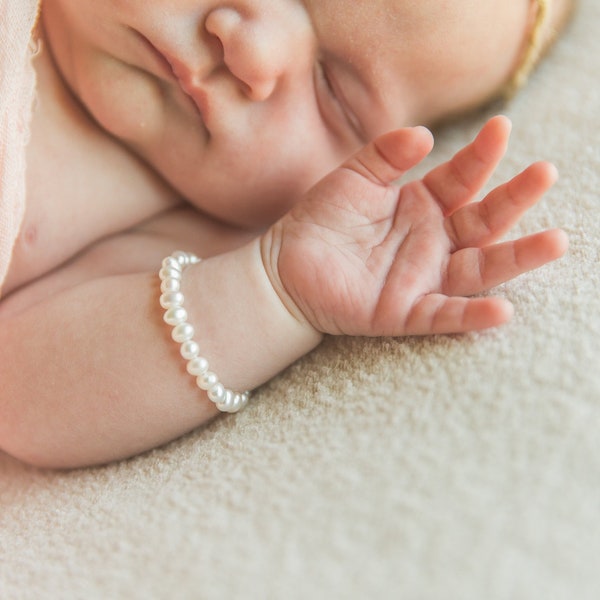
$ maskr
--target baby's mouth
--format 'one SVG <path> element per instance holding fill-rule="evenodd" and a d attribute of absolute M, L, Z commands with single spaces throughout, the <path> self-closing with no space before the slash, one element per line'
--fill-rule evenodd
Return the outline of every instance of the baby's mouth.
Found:
<path fill-rule="evenodd" d="M 170 81 L 178 85 L 183 92 L 193 103 L 205 126 L 209 115 L 209 106 L 207 94 L 200 85 L 193 71 L 184 62 L 173 56 L 159 49 L 147 38 L 142 34 L 138 32 L 138 34 L 158 64 L 162 75 Z"/>
<path fill-rule="evenodd" d="M 175 61 L 172 62 L 168 57 L 164 57 L 171 66 L 172 72 L 174 77 L 184 93 L 193 101 L 204 123 L 206 123 L 209 111 L 207 94 L 197 83 L 193 74 L 187 69 L 182 70 Z"/>

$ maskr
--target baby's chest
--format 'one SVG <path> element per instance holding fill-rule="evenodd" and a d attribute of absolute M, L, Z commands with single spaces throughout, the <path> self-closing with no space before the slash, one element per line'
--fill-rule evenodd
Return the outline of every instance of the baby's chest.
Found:
<path fill-rule="evenodd" d="M 7 286 L 16 287 L 57 267 L 97 241 L 126 230 L 177 204 L 179 200 L 171 189 L 163 183 L 140 161 L 111 138 L 83 119 L 71 106 L 59 106 L 43 97 L 38 101 L 31 125 L 31 136 L 27 151 L 26 187 L 27 191 L 24 220 L 14 250 Z"/>

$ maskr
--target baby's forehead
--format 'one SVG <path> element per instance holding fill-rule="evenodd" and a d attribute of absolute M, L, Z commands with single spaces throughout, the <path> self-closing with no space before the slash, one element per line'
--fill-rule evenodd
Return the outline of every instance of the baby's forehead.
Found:
<path fill-rule="evenodd" d="M 469 37 L 475 30 L 493 27 L 494 20 L 511 11 L 510 5 L 515 3 L 527 6 L 527 0 L 484 0 L 370 0 L 366 1 L 346 0 L 304 0 L 320 40 L 324 46 L 335 45 L 337 50 L 344 49 L 349 52 L 353 47 L 374 58 L 379 53 L 394 50 L 399 53 L 407 44 L 418 42 L 422 52 L 427 52 L 431 39 L 435 38 L 437 46 L 449 46 Z"/>
<path fill-rule="evenodd" d="M 505 0 L 482 0 L 478 2 L 471 0 L 372 0 L 362 2 L 354 0 L 304 0 L 309 11 L 314 13 L 313 18 L 320 23 L 342 28 L 359 26 L 363 29 L 377 28 L 383 25 L 389 25 L 390 29 L 417 26 L 429 26 L 434 27 L 445 24 L 460 24 L 466 16 L 474 14 L 479 6 L 502 10 Z"/>
<path fill-rule="evenodd" d="M 451 112 L 459 112 L 484 101 L 505 81 L 514 65 L 524 32 L 529 4 L 528 0 L 389 0 L 372 0 L 360 2 L 345 0 L 304 0 L 313 20 L 319 42 L 326 51 L 350 65 L 371 91 L 373 111 L 382 109 L 386 117 L 379 120 L 381 126 L 401 126 L 413 122 L 431 122 Z"/>

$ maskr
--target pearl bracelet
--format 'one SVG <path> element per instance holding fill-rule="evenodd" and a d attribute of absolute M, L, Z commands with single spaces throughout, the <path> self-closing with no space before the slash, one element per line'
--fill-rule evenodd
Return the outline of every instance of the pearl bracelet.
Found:
<path fill-rule="evenodd" d="M 199 388 L 207 392 L 208 397 L 221 412 L 236 413 L 247 405 L 250 396 L 250 392 L 237 393 L 224 387 L 214 372 L 210 371 L 207 359 L 199 355 L 200 349 L 199 344 L 192 339 L 195 333 L 192 325 L 187 322 L 188 314 L 184 307 L 184 296 L 181 290 L 181 283 L 183 272 L 188 266 L 199 263 L 201 259 L 193 254 L 177 251 L 163 260 L 159 276 L 161 280 L 161 292 L 160 303 L 165 312 L 163 320 L 173 327 L 171 338 L 180 344 L 180 355 L 187 361 L 187 372 L 191 375 L 196 377 L 196 382 Z"/>

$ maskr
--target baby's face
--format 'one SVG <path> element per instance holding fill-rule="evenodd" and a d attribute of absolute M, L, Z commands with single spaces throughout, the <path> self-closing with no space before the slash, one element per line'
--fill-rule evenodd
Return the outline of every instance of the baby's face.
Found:
<path fill-rule="evenodd" d="M 264 225 L 282 214 L 301 193 L 370 138 L 393 128 L 430 121 L 482 102 L 505 80 L 517 61 L 525 34 L 529 6 L 527 0 L 199 0 L 49 0 L 43 4 L 44 27 L 57 62 L 69 86 L 98 123 L 146 161 L 176 189 L 203 210 L 228 221 L 246 225 Z"/>

